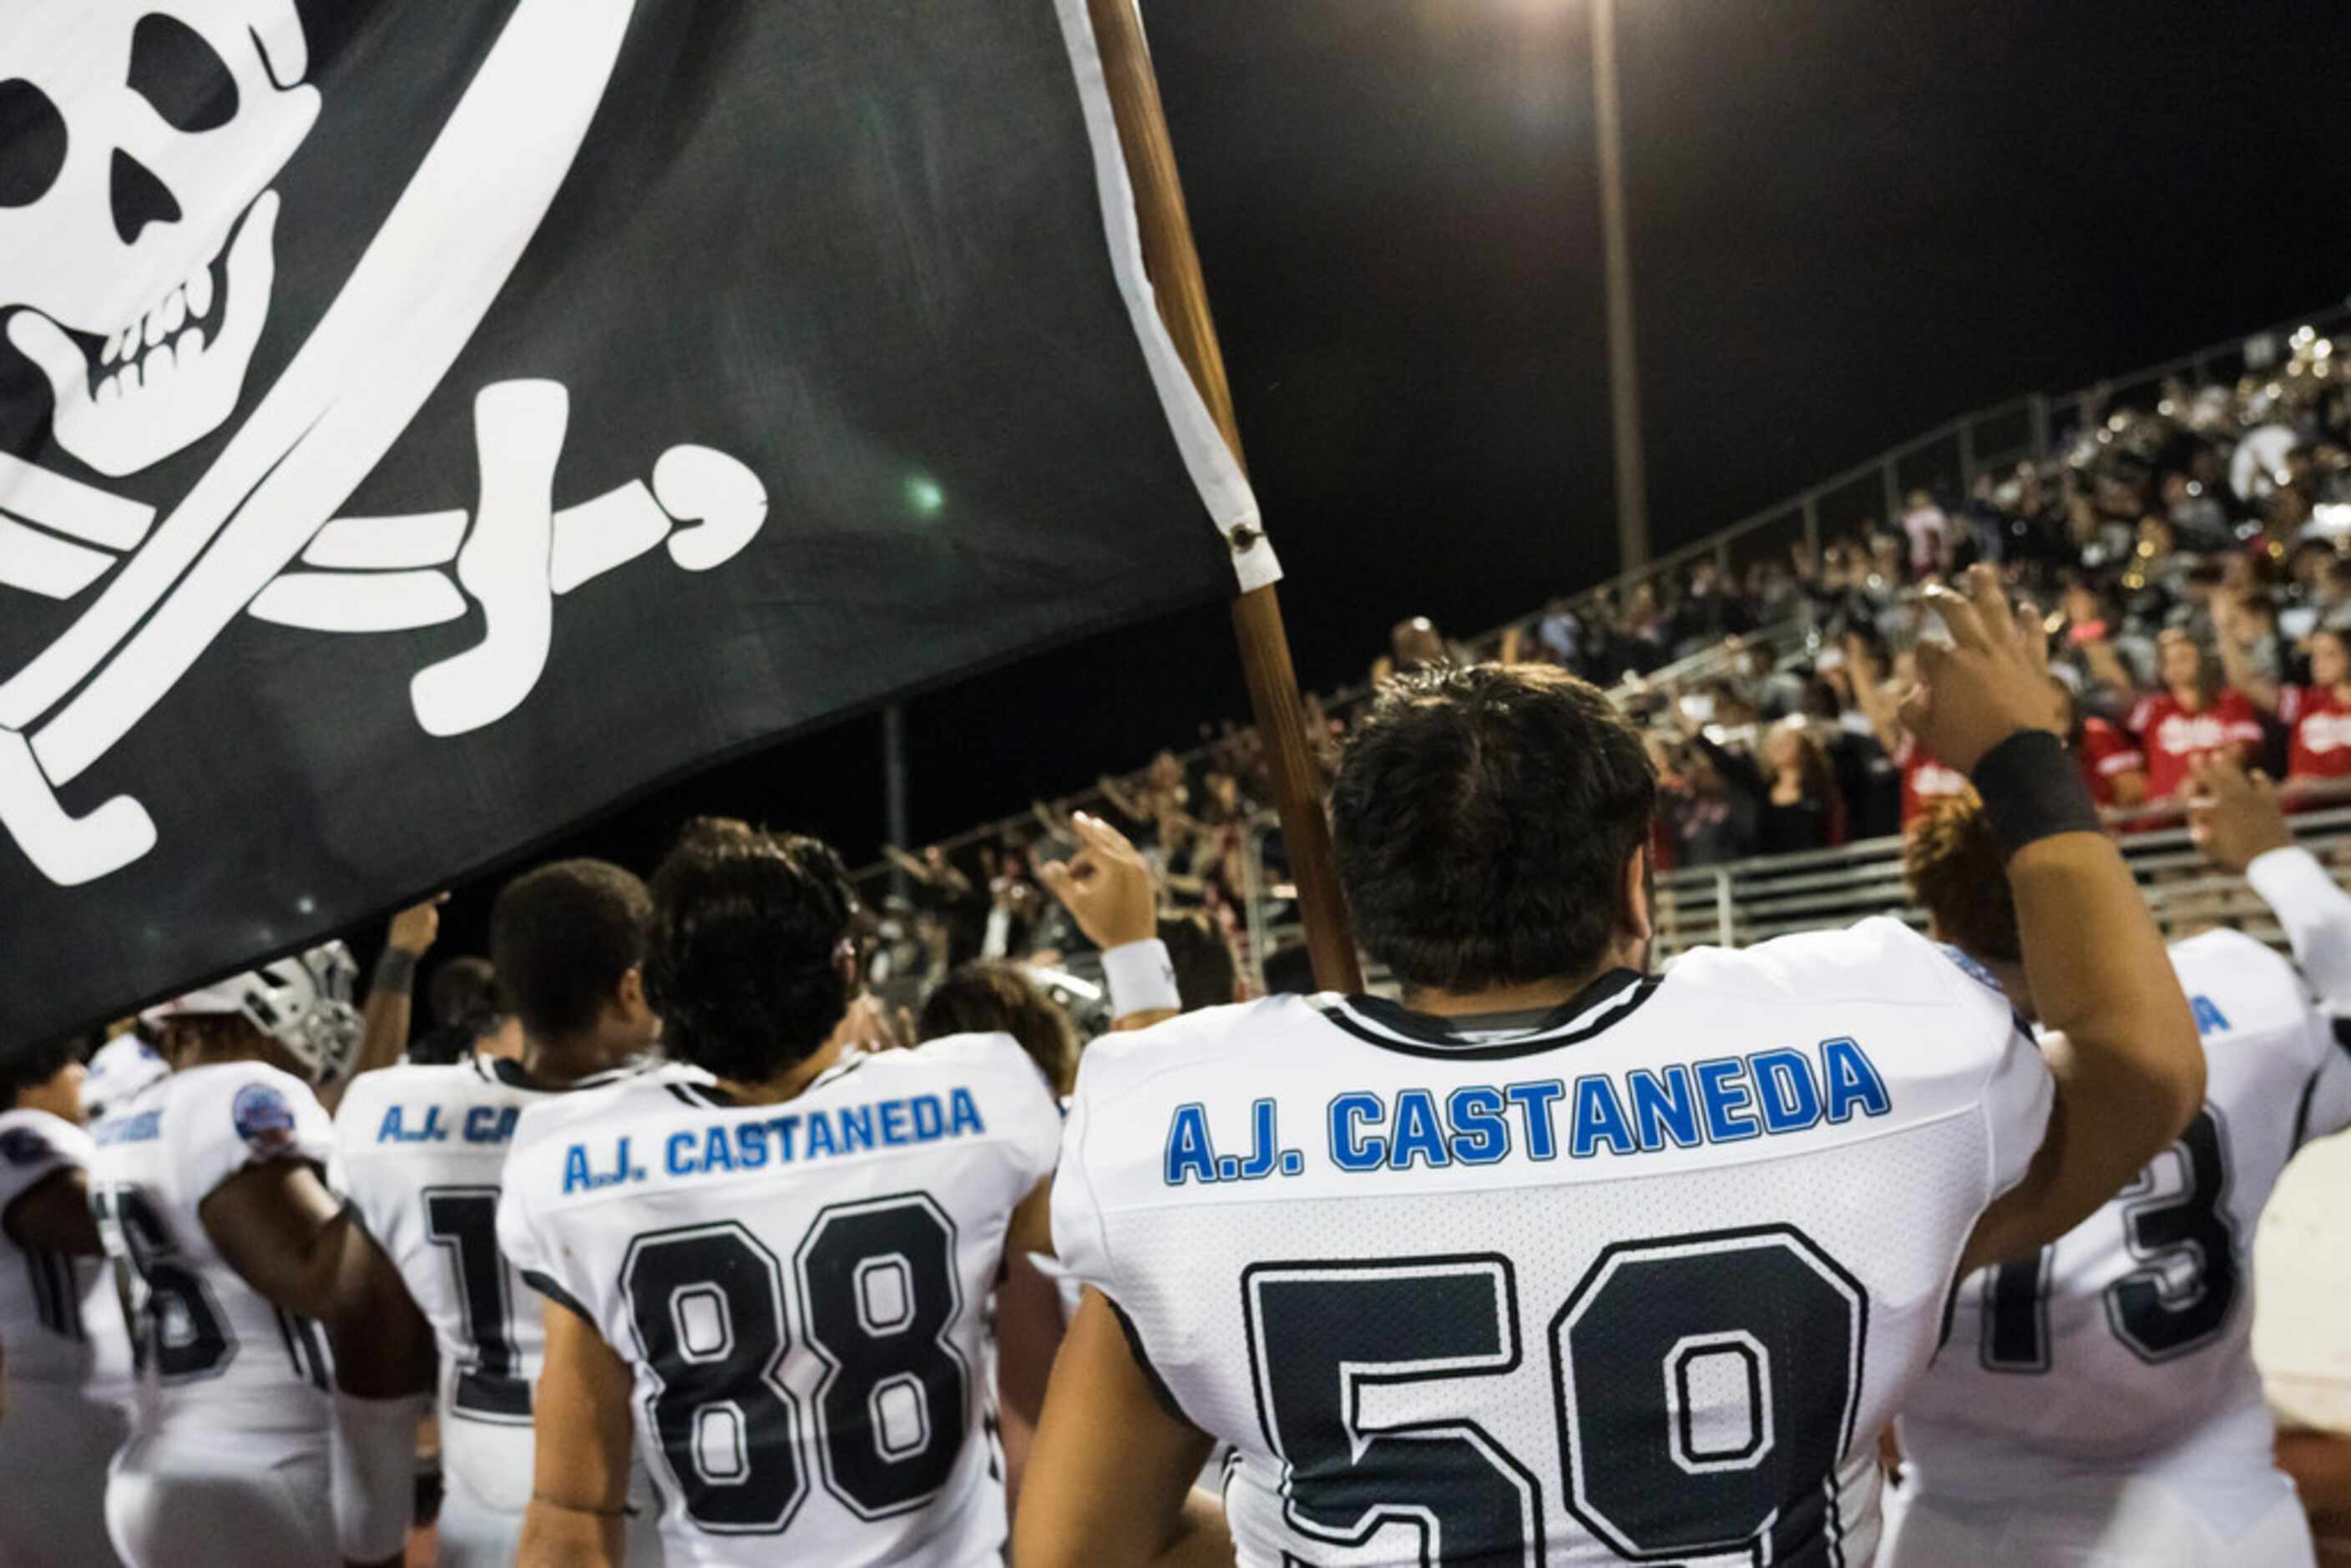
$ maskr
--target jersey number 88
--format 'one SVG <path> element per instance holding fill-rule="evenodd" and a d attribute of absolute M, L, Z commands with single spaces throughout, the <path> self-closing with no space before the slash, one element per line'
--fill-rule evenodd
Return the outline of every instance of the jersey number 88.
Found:
<path fill-rule="evenodd" d="M 962 1311 L 952 1221 L 926 1194 L 908 1194 L 829 1207 L 818 1213 L 793 1255 L 792 1274 L 802 1332 L 826 1369 L 815 1397 L 816 1451 L 825 1488 L 861 1518 L 872 1520 L 920 1509 L 936 1497 L 951 1477 L 968 1427 L 971 1374 L 948 1336 Z M 638 1237 L 622 1264 L 622 1281 L 640 1352 L 660 1385 L 651 1406 L 664 1462 L 695 1525 L 713 1533 L 778 1533 L 787 1527 L 809 1489 L 801 1458 L 802 1405 L 780 1376 L 794 1338 L 781 1260 L 740 1222 L 724 1221 Z"/>

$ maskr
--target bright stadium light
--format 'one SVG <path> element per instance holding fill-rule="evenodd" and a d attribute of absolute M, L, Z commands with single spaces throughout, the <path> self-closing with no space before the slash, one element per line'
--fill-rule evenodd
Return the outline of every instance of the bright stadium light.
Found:
<path fill-rule="evenodd" d="M 936 482 L 926 476 L 917 475 L 906 480 L 905 492 L 909 506 L 917 517 L 927 519 L 937 517 L 945 506 L 945 493 Z"/>

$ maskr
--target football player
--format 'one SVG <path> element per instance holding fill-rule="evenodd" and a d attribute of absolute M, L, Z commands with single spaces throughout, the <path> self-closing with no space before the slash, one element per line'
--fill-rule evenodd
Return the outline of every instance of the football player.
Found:
<path fill-rule="evenodd" d="M 72 1568 L 116 1562 L 105 1531 L 105 1467 L 124 1436 L 123 1412 L 99 1387 L 101 1357 L 110 1349 L 127 1362 L 120 1313 L 88 1200 L 87 1173 L 94 1150 L 82 1124 L 80 1041 L 69 1040 L 0 1061 L 0 1346 L 5 1352 L 5 1409 L 0 1412 L 0 1563 L 12 1568 Z"/>
<path fill-rule="evenodd" d="M 362 1030 L 348 992 L 357 967 L 339 942 L 230 977 L 154 1010 L 172 1071 L 114 1112 L 101 1127 L 90 1195 L 108 1251 L 124 1276 L 140 1367 L 131 1435 L 113 1463 L 105 1506 L 116 1551 L 135 1568 L 219 1560 L 269 1568 L 400 1561 L 413 1499 L 413 1445 L 430 1380 L 431 1338 L 392 1266 L 321 1177 L 331 1149 L 331 1128 L 312 1083 L 346 1080 Z"/>
<path fill-rule="evenodd" d="M 548 865 L 514 880 L 498 895 L 491 919 L 493 965 L 524 1035 L 520 1060 L 470 1053 L 454 1065 L 400 1065 L 356 1079 L 336 1117 L 337 1147 L 347 1193 L 433 1326 L 441 1354 L 436 1408 L 445 1491 L 437 1526 L 441 1564 L 504 1564 L 513 1562 L 533 1480 L 532 1387 L 538 1372 L 542 1336 L 536 1298 L 522 1291 L 498 1249 L 496 1216 L 503 1166 L 522 1109 L 549 1097 L 612 1082 L 654 1046 L 659 1022 L 646 1003 L 642 972 L 650 900 L 642 881 L 620 866 L 579 859 Z M 651 1512 L 644 1510 L 636 1558 L 659 1561 Z"/>
<path fill-rule="evenodd" d="M 1035 1066 L 1008 1035 L 965 1035 L 879 1054 L 845 1053 L 836 1030 L 852 996 L 854 899 L 837 856 L 817 841 L 703 822 L 693 826 L 656 874 L 645 986 L 672 1056 L 707 1073 L 697 1082 L 633 1082 L 538 1103 L 524 1113 L 506 1174 L 499 1239 L 523 1277 L 545 1295 L 545 1365 L 537 1392 L 537 1480 L 520 1561 L 538 1565 L 616 1562 L 632 1424 L 666 1503 L 661 1529 L 673 1562 L 971 1564 L 998 1563 L 1006 1536 L 1005 1490 L 988 1422 L 985 1309 L 1008 1250 L 1045 1245 L 1047 1189 L 1061 1116 Z"/>
<path fill-rule="evenodd" d="M 2314 1548 L 2293 1484 L 2273 1464 L 2273 1431 L 2252 1353 L 2251 1250 L 2256 1222 L 2285 1165 L 2303 1142 L 2351 1125 L 2351 1062 L 2334 1019 L 2351 1016 L 2351 900 L 2291 837 L 2269 785 L 2217 756 L 2198 760 L 2198 837 L 2215 863 L 2249 877 L 2277 915 L 2322 1001 L 2314 1007 L 2293 965 L 2248 935 L 2220 928 L 2173 944 L 2169 960 L 2190 1000 L 2208 1063 L 2205 1100 L 2186 1130 L 2113 1200 L 2061 1239 L 2004 1258 L 1960 1284 L 1949 1343 L 1904 1411 L 1898 1429 L 1907 1461 L 1904 1517 L 1881 1561 L 1894 1568 L 1984 1563 L 2141 1566 L 2311 1563 Z M 1994 975 L 2022 1016 L 2033 1017 L 2038 998 L 2019 957 L 2015 910 L 1999 893 L 1996 848 L 1980 809 L 1963 801 L 1944 807 L 1907 852 L 1913 885 L 1939 938 L 1954 943 Z"/>
<path fill-rule="evenodd" d="M 1387 686 L 1347 750 L 1332 800 L 1341 876 L 1360 941 L 1403 984 L 1404 998 L 1285 998 L 1205 1011 L 1088 1048 L 1054 1185 L 1054 1239 L 1088 1290 L 1056 1365 L 1015 1535 L 1021 1568 L 1173 1562 L 1379 1564 L 1865 1563 L 1878 1535 L 1876 1438 L 1927 1364 L 1958 1271 L 2041 1246 L 2093 1211 L 2193 1115 L 2203 1084 L 2192 1021 L 2128 870 L 2098 827 L 2038 662 L 1988 571 L 1961 596 L 1932 590 L 1954 644 L 1925 649 L 1905 722 L 1938 758 L 1972 774 L 2001 831 L 2032 983 L 2074 1048 L 2053 1065 L 2016 1027 L 2002 996 L 1896 921 L 1686 956 L 1661 977 L 1644 972 L 1651 928 L 1646 850 L 1656 787 L 1639 736 L 1597 689 L 1546 666 L 1439 668 Z M 1231 1441 L 1223 1519 L 1186 1506 L 1189 1486 L 1213 1439 Z"/>

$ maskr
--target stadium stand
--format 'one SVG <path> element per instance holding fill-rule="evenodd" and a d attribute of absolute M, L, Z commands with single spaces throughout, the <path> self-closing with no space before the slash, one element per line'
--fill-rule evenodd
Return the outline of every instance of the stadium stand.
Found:
<path fill-rule="evenodd" d="M 2351 662 L 2327 634 L 2351 626 L 2351 399 L 2332 334 L 2351 320 L 2349 304 L 2064 395 L 2022 397 L 1958 419 L 1609 583 L 1553 601 L 1484 635 L 1455 642 L 1422 618 L 1401 622 L 1366 683 L 1307 703 L 1330 759 L 1358 706 L 1393 673 L 1446 658 L 1550 661 L 1602 684 L 1646 724 L 1666 789 L 1656 850 L 1668 953 L 1703 940 L 1738 944 L 1902 907 L 1899 823 L 1962 782 L 1907 743 L 1891 704 L 1919 629 L 1918 587 L 1976 560 L 1991 560 L 2044 612 L 2054 669 L 2076 702 L 2076 746 L 2101 800 L 2121 809 L 2142 878 L 2168 927 L 2260 921 L 2196 878 L 2178 810 L 2164 810 L 2195 753 L 2225 746 L 2285 780 L 2304 809 L 2297 826 L 2326 850 L 2351 840 L 2351 804 L 2329 780 L 2351 776 Z M 1143 768 L 860 873 L 877 919 L 875 978 L 912 993 L 951 964 L 983 956 L 1028 957 L 1087 975 L 1083 942 L 1036 884 L 1035 866 L 1068 852 L 1068 813 L 1091 809 L 1123 824 L 1159 864 L 1172 903 L 1202 909 L 1228 933 L 1252 979 L 1295 935 L 1295 915 L 1254 730 L 1228 722 L 1201 748 L 1162 752 Z M 2168 669 L 2162 650 L 2176 642 L 2199 654 Z"/>

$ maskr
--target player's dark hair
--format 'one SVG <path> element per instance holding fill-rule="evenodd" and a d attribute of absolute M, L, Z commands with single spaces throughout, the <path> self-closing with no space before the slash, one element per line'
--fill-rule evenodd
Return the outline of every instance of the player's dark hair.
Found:
<path fill-rule="evenodd" d="M 469 955 L 451 958 L 438 967 L 426 988 L 427 1012 L 437 1029 L 453 1029 L 494 1018 L 500 1010 L 495 968 L 488 959 Z"/>
<path fill-rule="evenodd" d="M 1480 665 L 1414 673 L 1385 686 L 1346 750 L 1332 794 L 1338 869 L 1359 942 L 1408 986 L 1458 992 L 1587 974 L 1601 962 L 1624 915 L 1623 880 L 1627 862 L 1648 841 L 1657 786 L 1638 734 L 1596 686 L 1547 665 Z"/>
<path fill-rule="evenodd" d="M 2022 962 L 2021 933 L 2012 894 L 2006 873 L 2006 855 L 1980 800 L 1971 792 L 1945 800 L 1914 823 L 1905 845 L 1905 871 L 1915 900 L 1932 915 L 1938 936 L 1980 962 Z"/>
<path fill-rule="evenodd" d="M 1188 911 L 1160 918 L 1157 934 L 1167 949 L 1176 977 L 1182 1010 L 1187 1012 L 1207 1007 L 1229 1004 L 1236 999 L 1237 967 L 1230 945 L 1211 918 L 1201 911 Z"/>
<path fill-rule="evenodd" d="M 652 881 L 653 914 L 645 976 L 649 1002 L 664 1019 L 665 1053 L 731 1081 L 762 1082 L 813 1054 L 841 1020 L 851 998 L 850 980 L 841 959 L 857 904 L 839 855 L 817 839 L 697 821 L 686 828 Z"/>
<path fill-rule="evenodd" d="M 84 1059 L 89 1042 L 80 1037 L 70 1036 L 0 1058 L 0 1109 L 11 1108 L 19 1094 L 44 1085 L 74 1061 Z"/>
<path fill-rule="evenodd" d="M 1069 1093 L 1073 1085 L 1079 1046 L 1074 1028 L 1067 1014 L 1045 994 L 1019 966 L 1004 960 L 985 960 L 964 965 L 950 972 L 924 1001 L 916 1030 L 918 1040 L 927 1040 L 952 1034 L 998 1031 L 1010 1034 L 1038 1067 L 1057 1096 Z"/>
<path fill-rule="evenodd" d="M 1311 952 L 1306 946 L 1300 945 L 1278 949 L 1265 957 L 1260 969 L 1267 996 L 1297 995 L 1313 995 L 1317 989 Z"/>
<path fill-rule="evenodd" d="M 592 1030 L 628 971 L 644 964 L 651 901 L 646 887 L 634 874 L 607 862 L 582 859 L 553 862 L 516 878 L 500 892 L 491 916 L 492 965 L 501 990 L 527 1032 L 541 1040 L 562 1040 Z"/>

